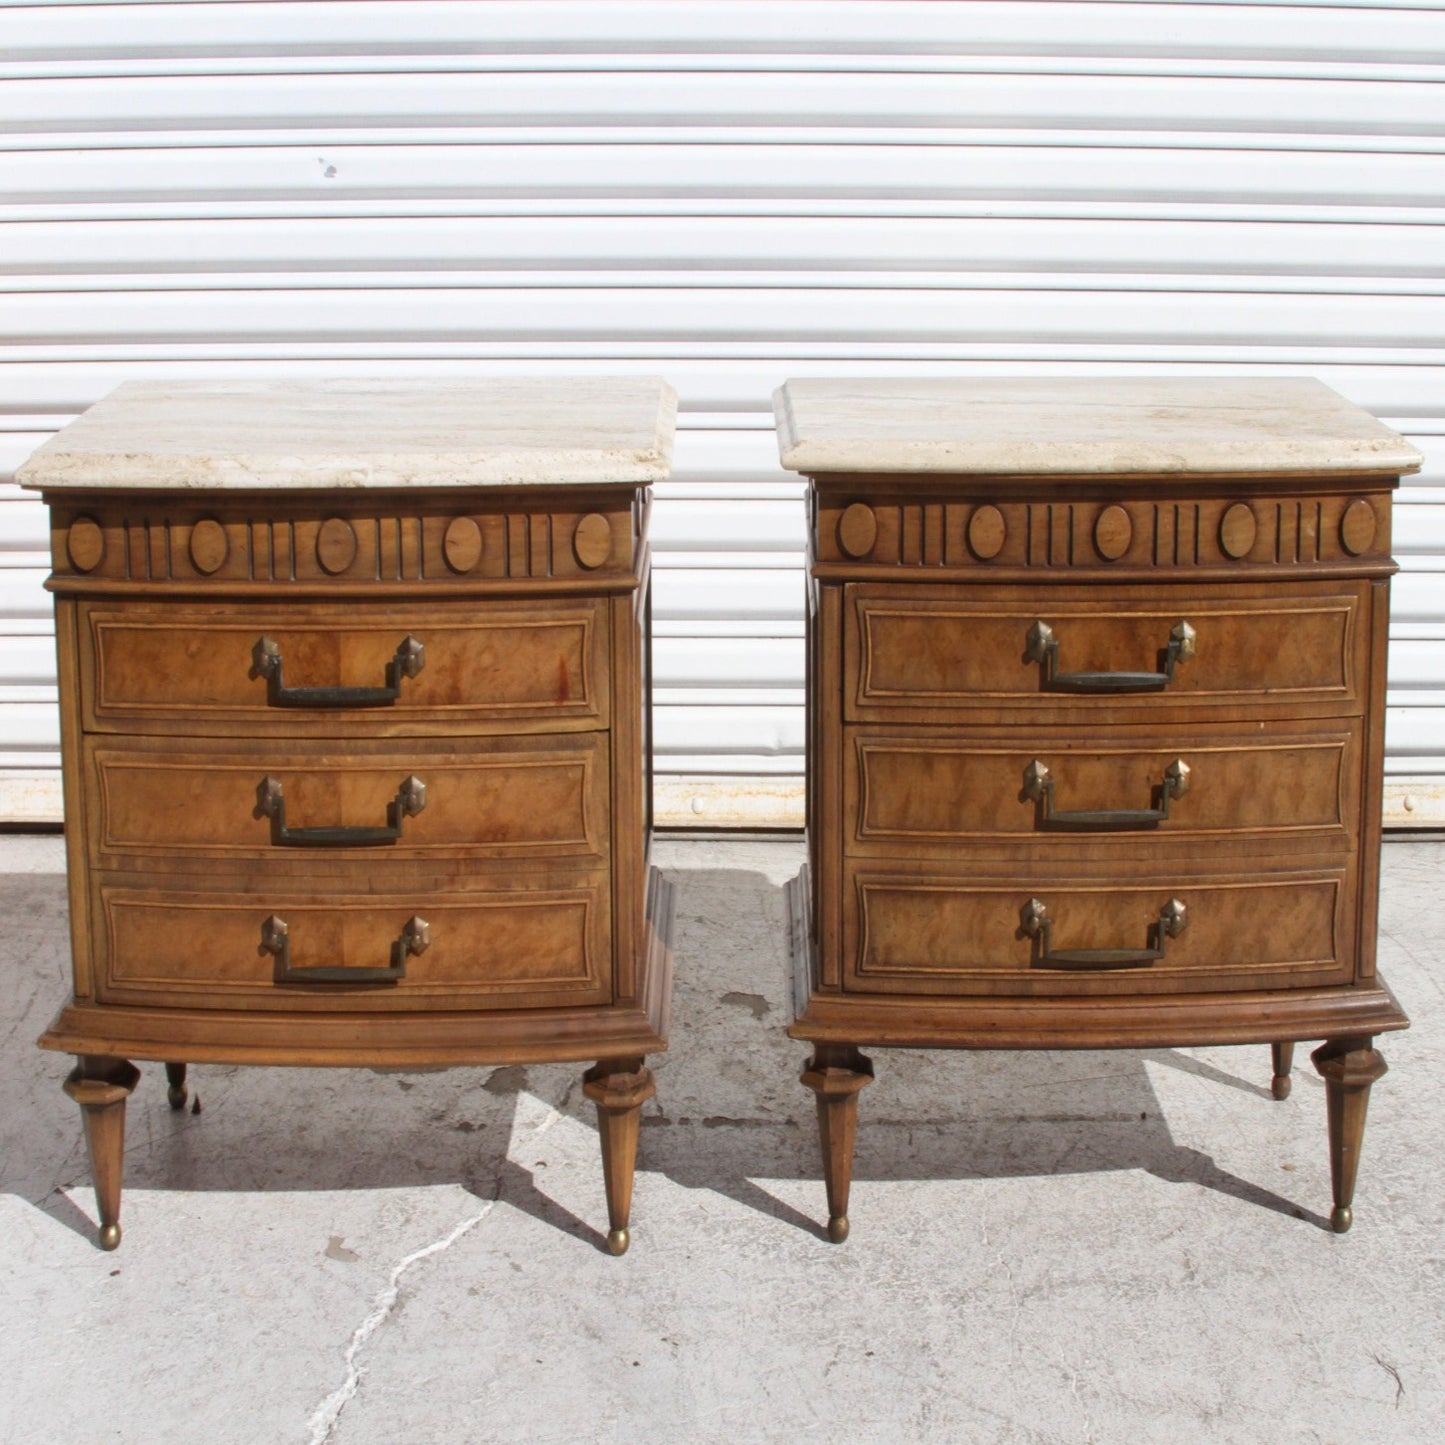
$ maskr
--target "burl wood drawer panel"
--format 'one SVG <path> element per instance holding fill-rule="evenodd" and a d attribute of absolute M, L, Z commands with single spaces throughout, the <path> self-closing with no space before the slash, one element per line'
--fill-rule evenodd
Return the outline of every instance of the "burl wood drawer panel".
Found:
<path fill-rule="evenodd" d="M 1104 592 L 1079 588 L 998 588 L 982 599 L 963 588 L 854 584 L 845 589 L 844 709 L 849 721 L 1016 719 L 1023 710 L 1037 720 L 1138 720 L 1173 709 L 1285 708 L 1296 713 L 1360 713 L 1363 583 L 1256 587 L 1117 587 Z"/>
<path fill-rule="evenodd" d="M 1081 739 L 1065 730 L 1021 728 L 1007 737 L 966 738 L 949 729 L 845 729 L 845 851 L 856 856 L 952 856 L 960 845 L 1030 842 L 1055 854 L 1102 843 L 1148 850 L 1228 836 L 1235 847 L 1254 841 L 1274 851 L 1282 844 L 1349 851 L 1359 821 L 1361 749 L 1359 725 L 1316 723 L 1257 726 L 1222 724 L 1210 729 L 1170 729 L 1162 740 L 1157 729 L 1114 729 L 1107 741 Z"/>
<path fill-rule="evenodd" d="M 608 734 L 583 733 L 470 739 L 463 743 L 431 738 L 359 741 L 348 746 L 292 739 L 241 745 L 188 739 L 116 739 L 100 733 L 83 740 L 88 811 L 95 820 L 93 864 L 124 869 L 143 859 L 163 860 L 166 868 L 208 869 L 219 858 L 273 859 L 280 867 L 346 866 L 352 858 L 374 868 L 392 860 L 416 860 L 442 866 L 457 858 L 498 860 L 573 859 L 586 866 L 603 863 L 608 853 Z"/>
<path fill-rule="evenodd" d="M 608 722 L 607 615 L 602 599 L 511 604 L 419 603 L 395 606 L 324 604 L 285 607 L 81 603 L 79 610 L 83 716 L 86 729 L 192 733 L 333 733 L 430 731 L 595 728 Z"/>
<path fill-rule="evenodd" d="M 1227 990 L 1350 982 L 1353 970 L 1353 881 L 1345 869 L 1242 878 L 1194 874 L 1118 881 L 1039 876 L 1029 880 L 989 881 L 955 872 L 909 878 L 874 867 L 846 866 L 845 870 L 844 987 L 849 991 L 989 995 L 1080 995 Z"/>
<path fill-rule="evenodd" d="M 95 916 L 100 923 L 95 972 L 99 1001 L 246 1009 L 384 1011 L 556 1006 L 610 1001 L 609 880 L 606 872 L 541 875 L 506 886 L 437 893 L 434 879 L 422 875 L 411 893 L 399 885 L 372 893 L 360 877 L 354 890 L 306 891 L 304 878 L 253 891 L 191 892 L 112 875 L 97 879 Z"/>

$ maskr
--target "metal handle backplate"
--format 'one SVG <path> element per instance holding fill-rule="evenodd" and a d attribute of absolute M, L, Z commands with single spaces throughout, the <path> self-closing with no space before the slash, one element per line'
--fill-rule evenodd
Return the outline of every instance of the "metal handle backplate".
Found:
<path fill-rule="evenodd" d="M 253 646 L 251 676 L 266 679 L 268 706 L 294 708 L 355 708 L 387 706 L 399 699 L 403 679 L 416 677 L 424 667 L 424 648 L 422 642 L 409 634 L 398 644 L 394 657 L 386 664 L 386 684 L 379 687 L 363 686 L 286 687 L 283 678 L 283 659 L 279 643 L 263 635 Z"/>
<path fill-rule="evenodd" d="M 262 923 L 260 951 L 276 957 L 276 983 L 366 984 L 391 983 L 404 979 L 407 957 L 424 953 L 429 945 L 429 923 L 417 914 L 410 918 L 392 945 L 390 966 L 378 968 L 335 966 L 315 966 L 293 967 L 290 961 L 290 937 L 288 923 L 278 915 L 272 914 Z"/>
<path fill-rule="evenodd" d="M 1191 769 L 1183 759 L 1176 759 L 1165 769 L 1162 782 L 1153 790 L 1157 805 L 1142 809 L 1061 810 L 1055 809 L 1055 783 L 1049 767 L 1041 760 L 1033 759 L 1024 771 L 1023 798 L 1038 803 L 1038 828 L 1057 831 L 1115 831 L 1151 829 L 1169 817 L 1171 800 L 1183 797 L 1189 788 Z"/>
<path fill-rule="evenodd" d="M 1161 672 L 1087 672 L 1063 673 L 1058 671 L 1059 641 L 1049 624 L 1037 619 L 1029 629 L 1026 642 L 1025 659 L 1040 664 L 1042 690 L 1075 693 L 1112 693 L 1146 691 L 1162 689 L 1173 680 L 1176 668 L 1194 656 L 1197 648 L 1197 631 L 1186 621 L 1181 621 L 1170 632 Z"/>
<path fill-rule="evenodd" d="M 286 803 L 282 781 L 268 774 L 258 786 L 256 816 L 271 818 L 271 843 L 275 846 L 336 848 L 376 846 L 393 843 L 402 837 L 403 818 L 418 815 L 426 806 L 426 784 L 414 774 L 403 780 L 394 799 L 387 806 L 388 824 L 376 826 L 329 826 L 290 828 L 286 821 Z"/>
<path fill-rule="evenodd" d="M 1051 943 L 1052 920 L 1042 899 L 1030 898 L 1022 909 L 1022 932 L 1034 940 L 1031 967 L 1078 971 L 1102 971 L 1149 966 L 1164 957 L 1168 938 L 1177 938 L 1187 925 L 1186 904 L 1173 897 L 1160 909 L 1158 920 L 1149 927 L 1149 943 L 1144 949 L 1079 949 L 1053 950 Z"/>

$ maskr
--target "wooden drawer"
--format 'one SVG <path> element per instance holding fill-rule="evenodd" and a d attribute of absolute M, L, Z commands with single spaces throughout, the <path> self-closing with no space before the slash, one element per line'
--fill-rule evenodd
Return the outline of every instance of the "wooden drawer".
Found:
<path fill-rule="evenodd" d="M 603 600 L 582 598 L 517 604 L 417 603 L 393 606 L 328 604 L 272 606 L 165 605 L 81 603 L 79 616 L 83 718 L 86 729 L 212 734 L 377 735 L 428 732 L 597 728 L 608 723 L 607 617 Z"/>
<path fill-rule="evenodd" d="M 95 975 L 100 1002 L 243 1009 L 376 1011 L 538 1007 L 603 1003 L 611 999 L 609 878 L 605 871 L 540 874 L 453 892 L 438 892 L 434 878 L 421 873 L 414 888 L 310 890 L 295 878 L 263 890 L 241 874 L 209 880 L 218 891 L 188 891 L 124 875 L 98 875 L 95 887 Z M 367 981 L 367 973 L 399 964 L 405 976 L 389 981 Z M 425 920 L 425 949 L 408 953 L 406 940 L 420 929 L 414 920 Z M 335 977 L 306 976 L 316 968 L 334 972 Z"/>
<path fill-rule="evenodd" d="M 1276 715 L 1356 714 L 1362 711 L 1362 649 L 1367 643 L 1359 619 L 1366 584 L 1297 584 L 1288 586 L 1114 587 L 1106 593 L 1081 587 L 996 588 L 984 599 L 967 587 L 852 584 L 845 588 L 844 713 L 848 721 L 1004 721 L 1013 726 L 1023 713 L 1041 722 L 1139 721 L 1167 713 L 1269 709 Z M 1192 655 L 1169 662 L 1171 639 L 1183 623 L 1193 630 Z M 1135 686 L 1120 688 L 1120 678 L 1133 678 Z"/>
<path fill-rule="evenodd" d="M 444 871 L 454 859 L 572 859 L 585 866 L 602 864 L 608 855 L 608 736 L 604 732 L 467 740 L 381 739 L 338 745 L 312 740 L 204 744 L 198 739 L 116 739 L 100 733 L 83 739 L 87 810 L 93 821 L 92 863 L 99 868 L 129 868 L 153 858 L 169 869 L 210 870 L 220 858 L 271 859 L 283 867 L 383 868 L 393 861 L 424 861 Z"/>
<path fill-rule="evenodd" d="M 1082 738 L 1066 729 L 1022 728 L 1005 738 L 940 729 L 845 729 L 845 851 L 854 856 L 953 856 L 960 847 L 1013 845 L 1054 858 L 1104 847 L 1156 850 L 1229 835 L 1233 847 L 1334 849 L 1343 853 L 1352 847 L 1360 812 L 1360 727 L 1316 723 L 1275 723 L 1269 730 L 1226 723 L 1210 729 L 1111 729 L 1106 739 Z"/>
<path fill-rule="evenodd" d="M 1024 881 L 942 870 L 912 877 L 861 864 L 845 865 L 843 983 L 850 992 L 1001 995 L 1077 995 L 1197 992 L 1348 983 L 1354 974 L 1353 873 L 1343 868 L 1250 876 L 1138 870 L 1128 881 L 1040 875 Z M 1160 937 L 1173 901 L 1183 904 L 1184 926 L 1177 936 Z M 1095 951 L 1129 954 L 1129 960 L 1088 958 Z M 1030 901 L 1044 905 L 1031 934 Z M 1146 961 L 1139 956 L 1162 946 L 1162 956 Z"/>

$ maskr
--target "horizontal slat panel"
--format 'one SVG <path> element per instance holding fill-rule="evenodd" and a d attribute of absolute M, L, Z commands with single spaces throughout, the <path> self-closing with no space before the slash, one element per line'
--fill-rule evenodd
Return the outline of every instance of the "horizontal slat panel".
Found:
<path fill-rule="evenodd" d="M 665 638 L 800 639 L 804 636 L 804 620 L 801 613 L 794 617 L 728 617 L 658 618 L 654 612 L 653 625 L 653 639 Z"/>
<path fill-rule="evenodd" d="M 467 53 L 457 50 L 416 51 L 407 57 L 409 76 L 502 75 L 546 71 L 549 75 L 662 73 L 703 74 L 773 74 L 791 79 L 801 75 L 875 74 L 882 68 L 897 75 L 933 76 L 1102 77 L 1182 78 L 1325 82 L 1428 82 L 1432 77 L 1431 55 L 1388 59 L 1191 57 L 1171 54 L 1091 56 L 1086 50 L 1063 54 L 1034 51 L 917 54 L 896 49 L 886 55 L 860 50 L 849 53 L 829 52 L 816 43 L 783 53 L 718 51 L 591 53 Z M 75 81 L 118 76 L 175 79 L 228 76 L 284 78 L 313 75 L 321 68 L 336 76 L 392 75 L 396 58 L 339 49 L 300 55 L 210 53 L 202 56 L 135 56 L 125 60 L 63 57 L 7 61 L 0 68 L 0 78 L 21 81 Z"/>
<path fill-rule="evenodd" d="M 1409 502 L 1397 504 L 1393 546 L 1394 553 L 1406 568 L 1445 572 L 1445 487 L 1412 489 Z"/>
<path fill-rule="evenodd" d="M 48 636 L 18 637 L 4 635 L 0 631 L 0 698 L 9 688 L 45 686 L 53 689 L 55 684 L 56 662 L 54 640 Z"/>
<path fill-rule="evenodd" d="M 97 76 L 68 80 L 13 80 L 0 91 L 0 131 L 81 132 L 97 128 L 148 131 L 208 129 L 271 130 L 324 126 L 342 133 L 360 124 L 526 127 L 542 122 L 622 128 L 661 127 L 789 126 L 797 129 L 884 124 L 901 129 L 941 126 L 1238 131 L 1260 136 L 1275 132 L 1445 135 L 1445 118 L 1431 84 L 1398 80 L 1291 80 L 1174 75 L 1052 74 L 1024 84 L 1014 75 L 795 71 L 782 82 L 777 74 L 704 71 L 684 74 L 638 69 L 619 76 L 586 72 L 489 72 L 481 85 L 476 74 L 314 73 L 297 76 Z"/>
<path fill-rule="evenodd" d="M 658 706 L 653 709 L 654 746 L 658 753 L 777 754 L 802 754 L 804 730 L 802 707 L 756 706 L 699 707 Z"/>
<path fill-rule="evenodd" d="M 758 637 L 739 639 L 658 637 L 653 640 L 653 679 L 655 688 L 714 688 L 721 684 L 736 689 L 799 687 L 804 667 L 803 638 L 785 639 Z"/>
<path fill-rule="evenodd" d="M 677 52 L 719 50 L 744 56 L 817 49 L 819 34 L 815 4 L 791 0 L 695 0 L 684 7 L 641 3 L 446 3 L 329 3 L 190 5 L 143 3 L 73 5 L 67 0 L 41 0 L 20 15 L 2 17 L 0 44 L 15 59 L 57 56 L 227 54 L 259 56 L 426 53 L 427 49 L 481 53 L 582 53 L 595 64 L 598 46 L 649 56 L 658 63 Z M 1174 4 L 1166 24 L 1152 29 L 1134 4 L 982 3 L 949 6 L 896 0 L 885 7 L 834 0 L 827 16 L 829 58 L 861 50 L 871 54 L 1024 53 L 1030 55 L 1182 55 L 1400 60 L 1438 58 L 1445 47 L 1436 5 L 1427 0 L 1324 0 L 1324 4 L 1267 3 L 1251 6 L 1236 27 L 1224 28 L 1212 4 Z M 1351 11 L 1364 11 L 1370 18 L 1365 26 Z"/>
<path fill-rule="evenodd" d="M 425 201 L 555 200 L 585 212 L 610 198 L 652 202 L 684 219 L 701 205 L 787 199 L 805 236 L 824 228 L 808 211 L 821 200 L 850 201 L 861 214 L 899 215 L 921 201 L 945 205 L 1014 200 L 1045 216 L 1051 203 L 1227 205 L 1243 218 L 1289 207 L 1439 209 L 1445 157 L 1424 141 L 1415 153 L 1392 139 L 1390 151 L 1248 149 L 1201 145 L 1198 137 L 1121 136 L 1104 145 L 1086 132 L 1027 137 L 1027 143 L 990 144 L 987 137 L 959 131 L 932 137 L 854 135 L 832 145 L 728 135 L 691 143 L 672 133 L 660 142 L 613 135 L 580 144 L 557 139 L 528 143 L 482 134 L 440 144 L 401 134 L 371 146 L 333 135 L 308 145 L 286 137 L 259 140 L 189 132 L 166 146 L 126 147 L 109 134 L 25 137 L 0 133 L 0 205 L 82 207 L 98 220 L 105 207 L 151 205 L 159 221 L 181 204 L 203 217 L 207 206 L 314 202 L 351 211 L 359 202 L 406 203 L 413 215 Z M 375 228 L 407 224 L 378 221 L 338 248 L 342 257 L 370 254 Z M 496 216 L 505 229 L 483 247 L 506 244 L 541 217 Z M 926 239 L 917 238 L 896 247 L 906 259 Z M 232 248 L 249 242 L 245 232 L 220 244 Z M 137 235 L 126 248 L 156 245 Z M 309 250 L 302 227 L 300 256 Z M 265 231 L 253 243 L 265 249 Z"/>
<path fill-rule="evenodd" d="M 1405 624 L 1425 622 L 1441 624 L 1440 635 L 1445 636 L 1445 572 L 1438 568 L 1430 571 L 1403 571 L 1394 578 L 1391 591 L 1391 621 Z"/>
<path fill-rule="evenodd" d="M 370 296 L 422 295 L 427 298 L 468 293 L 478 298 L 553 289 L 585 292 L 627 291 L 645 304 L 649 293 L 685 291 L 718 299 L 739 288 L 761 294 L 827 291 L 845 300 L 853 293 L 946 295 L 965 306 L 976 294 L 1036 294 L 1053 299 L 1071 293 L 1128 295 L 1131 300 L 1153 293 L 1251 298 L 1257 296 L 1351 297 L 1357 304 L 1379 297 L 1437 297 L 1445 295 L 1445 276 L 1300 276 L 1132 273 L 1125 287 L 1120 276 L 1067 273 L 827 271 L 818 266 L 803 273 L 792 271 L 603 270 L 535 272 L 385 271 L 313 273 L 269 272 L 81 276 L 50 274 L 0 277 L 0 295 L 26 295 L 48 298 L 82 298 L 93 307 L 109 306 L 111 298 L 165 295 L 170 306 L 185 298 L 225 292 L 254 296 L 274 292 L 331 299 L 339 294 L 364 304 Z"/>
<path fill-rule="evenodd" d="M 1397 706 L 1387 710 L 1386 741 L 1387 753 L 1394 755 L 1396 762 L 1390 771 L 1401 772 L 1400 763 L 1409 758 L 1445 758 L 1445 707 L 1407 707 Z"/>
<path fill-rule="evenodd" d="M 740 690 L 731 686 L 720 685 L 711 687 L 654 688 L 653 708 L 682 707 L 709 710 L 742 704 L 750 708 L 764 707 L 802 710 L 805 704 L 805 689 L 799 686 L 773 688 L 757 686 Z"/>
<path fill-rule="evenodd" d="M 659 566 L 654 572 L 654 617 L 662 619 L 746 619 L 762 623 L 775 618 L 801 618 L 804 605 L 804 588 L 801 569 L 759 571 L 687 569 L 674 571 Z"/>
<path fill-rule="evenodd" d="M 670 500 L 658 503 L 654 511 L 651 535 L 657 566 L 679 565 L 671 554 L 680 551 L 703 553 L 722 551 L 770 551 L 786 554 L 792 565 L 800 566 L 807 535 L 803 510 L 797 501 L 713 501 L 701 502 Z"/>
<path fill-rule="evenodd" d="M 1388 677 L 1390 690 L 1398 694 L 1401 689 L 1418 688 L 1445 689 L 1445 648 L 1440 642 L 1396 639 L 1390 643 Z M 1441 734 L 1442 749 L 1445 749 L 1445 733 Z"/>
<path fill-rule="evenodd" d="M 39 751 L 57 752 L 59 745 L 59 720 L 54 702 L 30 702 L 8 701 L 0 691 L 0 755 Z"/>
<path fill-rule="evenodd" d="M 1138 306 L 1124 288 L 1075 293 L 1041 293 L 1027 290 L 952 292 L 852 288 L 847 296 L 846 315 L 825 279 L 769 289 L 735 285 L 726 292 L 681 288 L 559 287 L 499 290 L 418 288 L 404 291 L 114 292 L 100 305 L 84 292 L 10 295 L 0 313 L 0 346 L 195 344 L 204 340 L 211 351 L 230 343 L 379 341 L 416 348 L 435 341 L 537 342 L 552 338 L 572 346 L 589 341 L 670 343 L 693 353 L 728 343 L 783 342 L 795 355 L 811 343 L 879 344 L 897 347 L 934 343 L 1024 345 L 1046 332 L 1051 350 L 1080 345 L 1318 347 L 1359 355 L 1371 347 L 1422 351 L 1435 364 L 1445 363 L 1445 297 L 1375 297 L 1160 293 Z"/>
<path fill-rule="evenodd" d="M 768 571 L 789 571 L 801 582 L 802 553 L 789 548 L 757 552 L 745 552 L 738 550 L 707 550 L 694 552 L 670 550 L 656 557 L 656 566 L 666 569 L 701 569 L 711 571 L 724 562 L 731 568 L 745 575 Z"/>
<path fill-rule="evenodd" d="M 50 595 L 44 590 L 43 583 L 48 573 L 47 568 L 0 568 L 0 619 L 50 618 L 52 609 Z"/>
<path fill-rule="evenodd" d="M 0 566 L 29 565 L 47 565 L 49 540 L 47 513 L 37 498 L 28 497 L 16 501 L 0 498 Z"/>

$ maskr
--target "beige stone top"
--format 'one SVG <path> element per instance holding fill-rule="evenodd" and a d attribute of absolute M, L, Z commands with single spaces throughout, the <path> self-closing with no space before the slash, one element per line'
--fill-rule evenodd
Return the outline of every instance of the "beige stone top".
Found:
<path fill-rule="evenodd" d="M 1413 472 L 1423 463 L 1420 453 L 1376 419 L 1313 378 L 1039 378 L 1015 379 L 790 380 L 773 396 L 782 465 L 801 473 L 968 473 L 998 475 L 1074 475 Z"/>
<path fill-rule="evenodd" d="M 180 382 L 133 382 L 121 386 L 40 447 L 16 475 L 20 485 L 36 488 L 375 488 L 654 481 L 669 474 L 677 395 L 659 378 L 619 378 L 518 378 L 429 382 L 404 380 Z"/>

